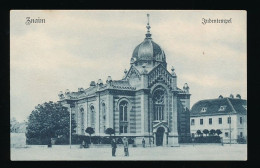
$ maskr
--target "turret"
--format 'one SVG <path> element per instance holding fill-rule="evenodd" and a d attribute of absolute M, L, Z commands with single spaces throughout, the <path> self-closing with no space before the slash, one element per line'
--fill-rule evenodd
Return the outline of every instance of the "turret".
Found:
<path fill-rule="evenodd" d="M 172 80 L 171 78 L 172 82 L 172 87 L 175 91 L 177 88 L 177 75 L 176 75 L 174 67 L 172 67 L 171 70 Z"/>

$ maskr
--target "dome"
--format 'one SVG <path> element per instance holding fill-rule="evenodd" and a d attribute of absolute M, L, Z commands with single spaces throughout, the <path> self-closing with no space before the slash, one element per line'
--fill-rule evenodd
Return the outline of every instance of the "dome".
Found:
<path fill-rule="evenodd" d="M 144 64 L 146 64 L 149 68 L 149 66 L 153 66 L 157 65 L 161 63 L 162 65 L 166 67 L 167 66 L 165 54 L 161 47 L 156 43 L 152 40 L 150 32 L 150 28 L 151 28 L 149 24 L 149 15 L 147 15 L 148 17 L 148 22 L 146 27 L 147 29 L 147 33 L 144 35 L 146 36 L 143 42 L 136 46 L 133 52 L 131 60 L 131 64 L 133 64 L 137 66 L 141 66 Z"/>
<path fill-rule="evenodd" d="M 135 48 L 133 52 L 132 57 L 135 61 L 146 60 L 152 60 L 158 61 L 165 62 L 165 56 L 164 52 L 158 44 L 154 42 L 149 38 L 145 38 L 145 40 Z"/>

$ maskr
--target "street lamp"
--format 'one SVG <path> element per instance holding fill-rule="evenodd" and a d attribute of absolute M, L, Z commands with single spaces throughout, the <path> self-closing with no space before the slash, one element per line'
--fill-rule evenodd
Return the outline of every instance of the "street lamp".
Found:
<path fill-rule="evenodd" d="M 71 128 L 72 128 L 71 124 L 72 126 L 72 109 L 74 106 L 74 105 L 72 102 L 70 105 L 70 133 L 69 140 L 70 148 L 71 150 L 71 141 L 72 129 Z"/>
<path fill-rule="evenodd" d="M 230 140 L 230 147 L 231 145 L 231 117 L 229 112 L 229 119 L 228 120 L 229 124 L 229 128 Z"/>

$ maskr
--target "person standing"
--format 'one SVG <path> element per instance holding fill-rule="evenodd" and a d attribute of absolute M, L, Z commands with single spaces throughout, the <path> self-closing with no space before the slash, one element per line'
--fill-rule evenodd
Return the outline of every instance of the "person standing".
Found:
<path fill-rule="evenodd" d="M 125 156 L 129 156 L 128 145 L 128 141 L 126 137 L 123 138 L 124 150 Z"/>
<path fill-rule="evenodd" d="M 85 141 L 83 139 L 82 143 L 82 147 L 85 148 Z"/>
<path fill-rule="evenodd" d="M 117 156 L 115 155 L 117 146 L 115 139 L 112 139 L 111 143 L 112 151 L 112 156 Z"/>
<path fill-rule="evenodd" d="M 145 139 L 143 137 L 142 143 L 144 149 L 145 147 Z"/>

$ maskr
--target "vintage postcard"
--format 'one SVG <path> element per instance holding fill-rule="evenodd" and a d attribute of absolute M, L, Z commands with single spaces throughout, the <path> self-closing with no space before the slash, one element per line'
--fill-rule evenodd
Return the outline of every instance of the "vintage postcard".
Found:
<path fill-rule="evenodd" d="M 11 109 L 10 114 L 11 160 L 102 160 L 107 161 L 116 160 L 247 160 L 247 30 L 246 11 L 238 10 L 212 11 L 206 10 L 73 10 L 10 10 L 10 85 Z"/>

